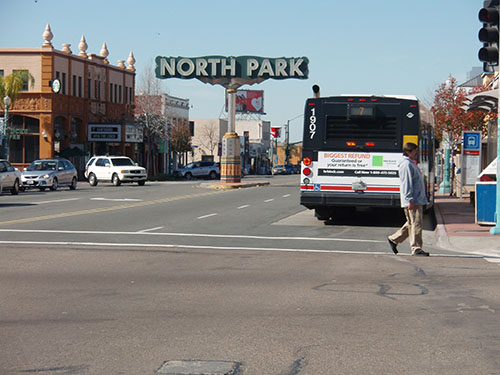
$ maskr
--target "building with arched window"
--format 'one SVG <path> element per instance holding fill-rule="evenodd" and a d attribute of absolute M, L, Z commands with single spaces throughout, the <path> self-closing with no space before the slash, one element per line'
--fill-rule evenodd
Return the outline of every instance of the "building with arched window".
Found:
<path fill-rule="evenodd" d="M 135 60 L 131 51 L 125 66 L 125 60 L 119 60 L 116 66 L 111 65 L 107 59 L 109 53 L 105 42 L 98 55 L 87 52 L 88 47 L 83 35 L 78 45 L 79 53 L 71 52 L 71 44 L 63 44 L 62 50 L 55 49 L 52 44 L 53 35 L 48 24 L 43 36 L 43 45 L 39 48 L 0 48 L 0 75 L 7 76 L 18 70 L 26 70 L 35 79 L 33 88 L 27 81 L 17 100 L 9 107 L 9 129 L 21 135 L 9 139 L 8 157 L 12 164 L 21 169 L 36 159 L 62 156 L 71 159 L 81 174 L 89 155 L 106 153 L 124 155 L 137 159 L 141 138 L 127 136 L 134 118 Z"/>

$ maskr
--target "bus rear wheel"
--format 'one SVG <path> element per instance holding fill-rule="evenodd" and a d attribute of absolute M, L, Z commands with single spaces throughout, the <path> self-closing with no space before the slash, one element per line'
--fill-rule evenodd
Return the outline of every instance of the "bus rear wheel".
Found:
<path fill-rule="evenodd" d="M 328 208 L 316 208 L 315 211 L 315 217 L 319 220 L 323 221 L 328 220 L 331 218 L 332 214 L 332 209 Z"/>

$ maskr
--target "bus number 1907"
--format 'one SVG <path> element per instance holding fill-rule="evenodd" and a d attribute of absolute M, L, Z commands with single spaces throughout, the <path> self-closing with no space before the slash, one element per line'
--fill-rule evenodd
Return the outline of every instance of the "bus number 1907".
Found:
<path fill-rule="evenodd" d="M 310 139 L 314 139 L 313 138 L 316 132 L 316 123 L 315 108 L 311 108 L 311 115 L 309 118 L 309 125 Z"/>

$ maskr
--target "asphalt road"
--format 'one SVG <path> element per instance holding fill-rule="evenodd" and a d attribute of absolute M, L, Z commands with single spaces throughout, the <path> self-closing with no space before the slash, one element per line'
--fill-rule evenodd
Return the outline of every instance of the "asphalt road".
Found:
<path fill-rule="evenodd" d="M 0 374 L 155 374 L 166 360 L 234 361 L 240 363 L 239 374 L 496 374 L 500 368 L 499 291 L 500 267 L 479 257 L 459 255 L 433 247 L 432 220 L 428 218 L 424 239 L 432 255 L 428 258 L 413 258 L 403 245 L 401 254 L 395 257 L 386 246 L 385 237 L 401 224 L 400 212 L 360 212 L 332 223 L 320 222 L 298 205 L 297 176 L 277 176 L 268 187 L 223 191 L 199 188 L 199 182 L 150 184 L 144 187 L 100 185 L 94 189 L 82 183 L 76 191 L 30 192 L 18 196 L 0 195 Z"/>

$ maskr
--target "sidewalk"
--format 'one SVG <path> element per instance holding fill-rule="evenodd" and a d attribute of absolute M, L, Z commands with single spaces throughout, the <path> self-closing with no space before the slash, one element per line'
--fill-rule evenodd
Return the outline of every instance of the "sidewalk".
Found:
<path fill-rule="evenodd" d="M 490 235 L 490 226 L 481 225 L 475 224 L 475 209 L 468 196 L 466 196 L 462 199 L 447 195 L 437 194 L 435 198 L 435 213 L 437 222 L 437 226 L 434 233 L 436 245 L 442 248 L 465 253 L 489 256 L 500 256 L 500 235 Z"/>

